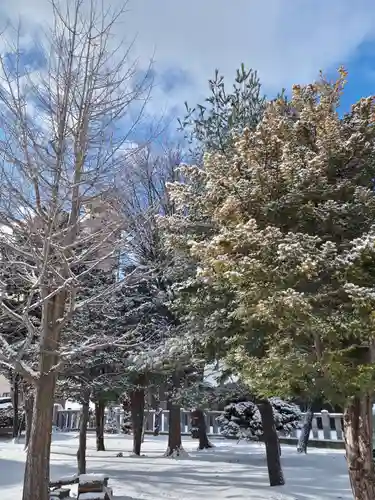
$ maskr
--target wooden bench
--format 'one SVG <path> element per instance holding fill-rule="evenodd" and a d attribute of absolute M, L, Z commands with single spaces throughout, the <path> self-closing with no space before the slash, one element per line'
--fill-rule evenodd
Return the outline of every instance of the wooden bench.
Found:
<path fill-rule="evenodd" d="M 49 485 L 50 489 L 50 500 L 61 500 L 70 497 L 70 488 L 64 488 L 64 486 L 69 486 L 74 484 L 78 484 L 78 500 L 113 500 L 113 491 L 108 485 L 109 477 L 101 474 L 84 474 L 79 476 L 73 476 L 59 479 L 55 481 L 50 481 Z"/>
<path fill-rule="evenodd" d="M 86 474 L 79 476 L 78 487 L 78 500 L 112 500 L 113 494 L 112 489 L 108 487 L 108 482 L 109 478 L 107 476 L 98 474 Z"/>
<path fill-rule="evenodd" d="M 105 487 L 107 491 L 97 492 L 88 492 L 79 494 L 78 499 L 79 500 L 113 500 L 113 496 L 112 489 L 107 487 Z"/>
<path fill-rule="evenodd" d="M 70 488 L 58 488 L 51 491 L 50 492 L 50 497 L 49 495 L 50 500 L 61 500 L 66 498 L 70 498 Z"/>
<path fill-rule="evenodd" d="M 70 486 L 78 483 L 79 479 L 77 475 L 73 475 L 75 476 L 66 477 L 59 479 L 55 481 L 50 481 L 49 485 L 50 491 L 49 495 L 50 500 L 61 500 L 66 498 L 70 498 L 70 488 L 64 488 L 64 486 Z"/>

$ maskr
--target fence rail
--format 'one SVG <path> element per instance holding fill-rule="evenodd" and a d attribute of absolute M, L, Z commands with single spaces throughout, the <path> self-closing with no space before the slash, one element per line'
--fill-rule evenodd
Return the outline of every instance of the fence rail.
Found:
<path fill-rule="evenodd" d="M 314 414 L 310 438 L 315 441 L 327 442 L 332 441 L 339 442 L 343 442 L 343 415 L 340 413 L 331 413 L 324 411 Z M 79 428 L 80 414 L 80 410 L 60 410 L 55 413 L 55 420 L 54 424 L 60 429 L 64 431 L 77 431 Z M 110 423 L 120 431 L 124 422 L 124 412 L 117 408 L 110 410 L 106 410 L 105 419 L 106 424 Z M 217 411 L 206 411 L 206 417 L 207 433 L 211 436 L 220 436 L 219 427 L 215 419 L 223 412 Z M 189 434 L 190 428 L 190 411 L 181 410 L 181 428 L 182 434 Z M 145 432 L 152 432 L 155 424 L 155 410 L 148 410 L 145 415 Z M 168 433 L 168 410 L 163 410 L 160 421 L 160 434 L 164 434 Z M 285 438 L 294 439 L 299 437 L 301 431 L 299 429 L 294 431 Z M 95 417 L 90 414 L 88 429 L 95 429 Z"/>

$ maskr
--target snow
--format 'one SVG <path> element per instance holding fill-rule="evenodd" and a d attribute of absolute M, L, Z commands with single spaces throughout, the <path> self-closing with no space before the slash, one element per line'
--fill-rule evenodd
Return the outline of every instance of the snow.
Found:
<path fill-rule="evenodd" d="M 65 476 L 60 476 L 57 478 L 52 477 L 51 479 L 57 482 L 59 482 L 63 483 L 71 481 L 72 482 L 76 481 L 78 477 L 76 472 L 73 474 Z"/>
<path fill-rule="evenodd" d="M 92 474 L 102 474 L 109 477 L 109 487 L 113 488 L 114 500 L 192 500 L 196 499 L 215 500 L 229 499 L 234 500 L 249 498 L 253 500 L 347 500 L 352 499 L 343 450 L 308 449 L 308 455 L 298 455 L 295 447 L 283 446 L 282 451 L 282 461 L 286 482 L 284 487 L 269 487 L 264 446 L 257 443 L 249 443 L 218 439 L 214 440 L 216 448 L 204 451 L 196 452 L 197 442 L 189 438 L 183 439 L 183 447 L 190 454 L 176 459 L 162 457 L 167 447 L 167 440 L 165 436 L 154 437 L 146 435 L 142 450 L 143 455 L 142 459 L 131 457 L 132 443 L 131 436 L 105 435 L 107 451 L 98 453 L 95 449 L 95 436 L 90 432 L 88 442 L 87 461 L 87 473 Z M 2 500 L 21 500 L 22 483 L 25 455 L 22 443 L 14 444 L 9 440 L 0 442 L 0 495 Z M 73 476 L 76 472 L 76 454 L 78 443 L 77 434 L 61 433 L 53 435 L 51 462 L 51 479 L 56 480 L 64 476 Z M 115 457 L 119 452 L 123 452 L 124 457 Z M 77 491 L 74 485 L 71 492 Z"/>
<path fill-rule="evenodd" d="M 6 403 L 2 402 L 1 404 L 0 402 L 0 409 L 12 409 L 13 406 L 12 403 Z"/>
<path fill-rule="evenodd" d="M 65 409 L 68 410 L 74 410 L 78 411 L 81 410 L 82 406 L 80 403 L 70 400 L 66 400 L 65 403 Z M 90 409 L 95 409 L 95 404 L 90 401 L 89 405 Z"/>
<path fill-rule="evenodd" d="M 82 500 L 98 500 L 102 499 L 105 500 L 106 494 L 106 492 L 101 492 L 97 493 L 93 492 L 89 492 L 85 493 L 80 493 L 79 499 Z"/>
<path fill-rule="evenodd" d="M 0 409 L 9 409 L 13 408 L 12 399 L 9 397 L 0 397 Z"/>
<path fill-rule="evenodd" d="M 104 474 L 81 474 L 79 477 L 79 484 L 85 484 L 95 482 L 103 482 L 109 477 Z"/>

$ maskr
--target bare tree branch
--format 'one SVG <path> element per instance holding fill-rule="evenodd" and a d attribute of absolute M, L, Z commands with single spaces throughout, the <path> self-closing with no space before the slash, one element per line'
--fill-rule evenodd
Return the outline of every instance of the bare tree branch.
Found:
<path fill-rule="evenodd" d="M 114 183 L 118 173 L 137 150 L 128 146 L 135 128 L 140 122 L 152 88 L 149 70 L 139 79 L 138 63 L 130 58 L 132 44 L 113 46 L 113 29 L 125 12 L 125 6 L 117 10 L 105 7 L 103 2 L 76 0 L 61 2 L 52 0 L 54 24 L 40 48 L 43 63 L 38 71 L 29 70 L 24 62 L 18 27 L 15 43 L 7 38 L 7 53 L 0 56 L 0 181 L 0 293 L 0 309 L 5 322 L 23 327 L 23 339 L 13 343 L 11 332 L 4 333 L 0 328 L 0 364 L 17 371 L 36 385 L 36 425 L 39 433 L 48 433 L 50 423 L 47 408 L 53 399 L 58 367 L 71 356 L 104 347 L 97 340 L 87 337 L 76 351 L 63 345 L 62 330 L 78 309 L 105 300 L 106 291 L 88 300 L 78 300 L 79 290 L 85 278 L 96 270 L 111 271 L 117 263 L 125 220 L 119 207 Z M 47 464 L 49 440 L 47 434 L 44 439 L 31 441 L 26 470 L 25 488 L 39 499 L 47 498 L 47 488 L 31 469 L 48 470 Z M 21 290 L 16 301 L 14 289 Z"/>

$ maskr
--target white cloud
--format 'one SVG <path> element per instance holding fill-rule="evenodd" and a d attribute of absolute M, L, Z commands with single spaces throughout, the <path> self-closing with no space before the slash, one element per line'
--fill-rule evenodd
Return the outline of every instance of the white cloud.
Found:
<path fill-rule="evenodd" d="M 194 101 L 206 93 L 207 79 L 212 76 L 214 68 L 218 67 L 225 76 L 232 77 L 236 68 L 243 61 L 246 65 L 257 69 L 266 88 L 273 92 L 296 81 L 303 82 L 314 78 L 319 70 L 340 64 L 349 58 L 364 40 L 372 37 L 375 32 L 375 11 L 372 0 L 294 0 L 235 0 L 231 2 L 227 0 L 130 0 L 126 20 L 118 27 L 119 35 L 130 39 L 137 34 L 135 52 L 145 64 L 155 50 L 156 68 L 160 70 L 179 67 L 192 74 L 193 84 L 180 89 L 179 95 L 165 96 L 172 104 L 177 97 Z M 23 15 L 25 25 L 45 24 L 50 15 L 49 0 L 1 0 L 0 13 L 13 17 Z M 110 0 L 111 6 L 121 0 Z"/>

